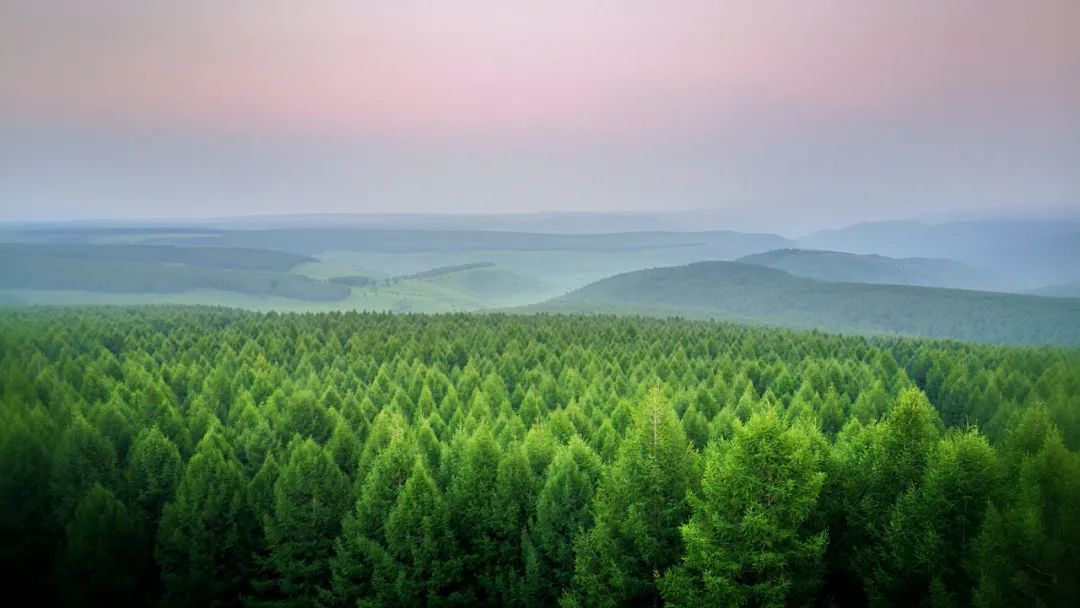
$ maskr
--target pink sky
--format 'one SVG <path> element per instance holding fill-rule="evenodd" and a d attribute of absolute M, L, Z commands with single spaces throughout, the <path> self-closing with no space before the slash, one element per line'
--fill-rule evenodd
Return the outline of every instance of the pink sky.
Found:
<path fill-rule="evenodd" d="M 830 0 L 725 2 L 715 0 L 621 1 L 551 0 L 540 2 L 420 0 L 286 2 L 282 0 L 147 2 L 143 0 L 0 0 L 0 124 L 34 141 L 34 129 L 89 129 L 111 145 L 132 134 L 162 133 L 321 139 L 385 144 L 389 156 L 413 145 L 419 155 L 431 145 L 446 146 L 460 156 L 487 145 L 487 154 L 514 155 L 533 181 L 568 178 L 533 162 L 556 148 L 587 155 L 614 147 L 636 158 L 611 174 L 651 165 L 658 146 L 700 168 L 698 174 L 672 171 L 695 184 L 695 200 L 793 196 L 809 187 L 798 179 L 862 185 L 836 194 L 850 200 L 876 190 L 867 173 L 881 175 L 881 189 L 914 188 L 904 200 L 950 192 L 959 204 L 976 204 L 987 192 L 1003 198 L 1037 190 L 1045 199 L 1077 201 L 1077 177 L 1062 170 L 1080 159 L 1080 3 L 1075 0 L 920 0 L 880 2 Z M 964 184 L 1005 167 L 1018 167 L 1013 182 L 965 190 Z M 474 165 L 449 183 L 484 181 L 485 157 L 473 156 Z M 899 154 L 908 165 L 861 165 L 868 153 L 886 163 Z M 948 172 L 963 172 L 964 182 L 948 182 Z M 619 200 L 580 203 L 618 208 Z M 927 153 L 926 167 L 909 159 Z M 356 190 L 343 184 L 342 200 Z"/>
<path fill-rule="evenodd" d="M 1080 103 L 1080 7 L 1076 0 L 912 2 L 719 2 L 567 1 L 525 2 L 437 1 L 336 2 L 229 2 L 158 3 L 118 1 L 7 0 L 9 17 L 1 24 L 0 95 L 8 116 L 114 125 L 182 126 L 212 129 L 290 130 L 420 137 L 432 134 L 471 134 L 483 137 L 541 137 L 548 132 L 620 135 L 724 127 L 745 122 L 842 121 L 853 115 L 919 115 L 1006 120 L 1020 115 L 1059 114 Z"/>

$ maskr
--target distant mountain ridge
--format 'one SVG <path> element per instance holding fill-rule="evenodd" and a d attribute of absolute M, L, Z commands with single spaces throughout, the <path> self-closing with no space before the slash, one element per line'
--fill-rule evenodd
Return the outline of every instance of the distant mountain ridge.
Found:
<path fill-rule="evenodd" d="M 797 239 L 798 248 L 837 251 L 862 254 L 876 254 L 893 257 L 929 257 L 950 259 L 995 272 L 1010 283 L 1011 288 L 1021 290 L 1080 279 L 1080 221 L 1049 221 L 1006 219 L 956 222 L 933 224 L 914 221 L 866 222 L 838 229 L 819 231 Z"/>
<path fill-rule="evenodd" d="M 1080 298 L 1080 280 L 1070 282 L 1045 286 L 1028 291 L 1029 294 L 1051 297 L 1057 297 Z"/>
<path fill-rule="evenodd" d="M 925 287 L 828 282 L 796 277 L 780 269 L 730 262 L 703 262 L 681 266 L 635 271 L 604 279 L 528 310 L 575 313 L 607 313 L 718 319 L 790 327 L 861 333 L 890 333 L 1002 343 L 1080 345 L 1080 301 L 1056 298 Z"/>
<path fill-rule="evenodd" d="M 298 229 L 283 229 L 226 231 L 210 236 L 155 237 L 145 240 L 149 244 L 168 244 L 192 247 L 204 246 L 266 248 L 306 255 L 313 255 L 334 250 L 398 253 L 405 252 L 451 252 L 496 250 L 529 251 L 563 250 L 605 252 L 614 252 L 664 248 L 691 247 L 703 248 L 706 256 L 730 258 L 792 245 L 790 240 L 773 234 L 726 231 L 685 232 L 645 231 L 586 234 L 561 234 L 520 232 L 394 229 Z"/>
<path fill-rule="evenodd" d="M 826 281 L 906 285 L 984 290 L 994 290 L 1002 286 L 1002 281 L 990 272 L 948 259 L 916 257 L 912 258 L 893 258 L 875 254 L 857 254 L 823 250 L 782 249 L 741 257 L 736 262 L 781 269 L 795 276 Z"/>

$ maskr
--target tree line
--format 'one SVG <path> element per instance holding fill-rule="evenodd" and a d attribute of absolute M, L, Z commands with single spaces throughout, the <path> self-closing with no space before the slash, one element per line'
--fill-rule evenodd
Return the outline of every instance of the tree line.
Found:
<path fill-rule="evenodd" d="M 260 314 L 208 308 L 13 309 L 0 314 L 0 560 L 10 594 L 59 605 L 268 606 L 507 606 L 1073 605 L 1080 562 L 1080 351 L 1052 348 L 1010 348 L 931 340 L 850 337 L 699 322 L 564 316 L 321 314 Z"/>

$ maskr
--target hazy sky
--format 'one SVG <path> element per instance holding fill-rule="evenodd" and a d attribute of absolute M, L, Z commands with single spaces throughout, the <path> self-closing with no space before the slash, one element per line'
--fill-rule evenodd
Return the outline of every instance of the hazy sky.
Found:
<path fill-rule="evenodd" d="M 289 212 L 729 209 L 742 220 L 812 225 L 994 206 L 1080 204 L 1080 3 L 1076 0 L 908 0 L 903 2 L 827 0 L 726 2 L 715 0 L 374 1 L 194 0 L 0 0 L 0 220 L 209 216 Z"/>

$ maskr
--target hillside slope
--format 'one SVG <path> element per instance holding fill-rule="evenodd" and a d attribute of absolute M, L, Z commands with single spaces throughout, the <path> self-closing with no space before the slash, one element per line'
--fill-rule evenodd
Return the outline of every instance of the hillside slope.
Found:
<path fill-rule="evenodd" d="M 782 249 L 738 258 L 736 262 L 781 269 L 795 276 L 826 281 L 926 286 L 992 290 L 1001 286 L 1001 280 L 992 273 L 953 260 L 934 258 L 894 258 L 873 254 L 858 254 L 821 250 Z"/>
<path fill-rule="evenodd" d="M 1045 343 L 1069 345 L 1080 344 L 1080 301 L 1054 298 L 923 287 L 827 282 L 796 277 L 777 269 L 730 262 L 704 262 L 684 266 L 635 271 L 607 278 L 534 308 L 551 312 L 597 312 L 721 319 L 793 327 L 864 333 L 892 333 L 993 342 L 1027 344 Z"/>
<path fill-rule="evenodd" d="M 1080 298 L 1080 281 L 1074 281 L 1072 282 L 1050 285 L 1028 291 L 1027 293 L 1034 295 L 1057 297 Z"/>
<path fill-rule="evenodd" d="M 799 248 L 840 251 L 864 254 L 874 253 L 894 257 L 930 257 L 951 259 L 993 271 L 1009 279 L 1014 289 L 1031 289 L 1054 283 L 1080 280 L 1080 267 L 1075 263 L 1080 257 L 1080 222 L 1060 221 L 1006 220 L 1002 219 L 931 224 L 913 221 L 868 222 L 833 230 L 824 230 L 797 239 Z"/>
<path fill-rule="evenodd" d="M 165 246 L 112 245 L 0 244 L 0 290 L 84 291 L 97 293 L 142 294 L 173 294 L 195 290 L 214 290 L 254 296 L 264 296 L 323 302 L 342 300 L 350 294 L 348 287 L 316 280 L 286 271 L 310 258 L 283 252 L 228 248 L 188 248 Z"/>
<path fill-rule="evenodd" d="M 777 235 L 721 231 L 699 232 L 634 232 L 591 234 L 561 234 L 487 231 L 378 229 L 271 229 L 223 232 L 210 236 L 148 238 L 146 243 L 175 245 L 264 248 L 291 252 L 304 255 L 316 255 L 329 251 L 379 252 L 384 253 L 428 252 L 449 253 L 498 250 L 505 251 L 538 251 L 561 250 L 592 252 L 624 252 L 651 249 L 688 247 L 703 248 L 710 257 L 730 258 L 790 246 L 791 242 Z"/>
<path fill-rule="evenodd" d="M 299 264 L 314 261 L 311 257 L 280 251 L 234 247 L 185 247 L 166 245 L 98 244 L 46 243 L 0 243 L 0 260 L 15 262 L 45 258 L 56 259 L 77 259 L 85 261 L 154 263 L 163 264 L 181 264 L 190 266 L 267 271 L 287 271 Z"/>

